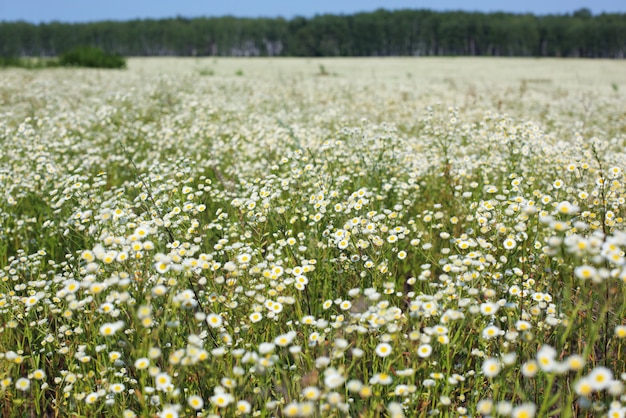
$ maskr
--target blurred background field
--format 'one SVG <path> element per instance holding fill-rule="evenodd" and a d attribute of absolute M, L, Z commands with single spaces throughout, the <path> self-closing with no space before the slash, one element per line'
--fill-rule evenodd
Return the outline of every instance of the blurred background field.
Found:
<path fill-rule="evenodd" d="M 589 60 L 581 59 L 525 58 L 455 57 L 407 57 L 297 58 L 230 58 L 218 57 L 190 58 L 154 57 L 150 58 L 129 58 L 129 68 L 136 71 L 168 73 L 174 71 L 185 74 L 194 71 L 211 71 L 218 76 L 231 76 L 241 69 L 247 77 L 268 79 L 286 77 L 332 76 L 350 80 L 363 79 L 381 82 L 385 81 L 402 82 L 420 87 L 427 85 L 446 83 L 446 87 L 451 87 L 448 81 L 485 87 L 503 84 L 509 87 L 525 80 L 530 83 L 547 84 L 563 88 L 591 86 L 611 88 L 611 84 L 623 85 L 626 81 L 625 62 L 620 60 L 601 59 Z M 326 74 L 321 71 L 322 66 Z"/>
<path fill-rule="evenodd" d="M 87 85 L 98 80 L 106 81 L 139 79 L 145 76 L 155 79 L 159 77 L 178 77 L 193 78 L 202 85 L 220 82 L 238 77 L 242 83 L 267 82 L 279 82 L 324 89 L 324 86 L 356 86 L 389 89 L 389 99 L 415 103 L 424 103 L 441 97 L 442 102 L 462 107 L 487 100 L 496 111 L 516 112 L 522 109 L 529 111 L 538 110 L 529 103 L 556 106 L 567 100 L 575 113 L 577 106 L 588 106 L 594 97 L 614 99 L 623 98 L 626 90 L 626 62 L 619 60 L 588 60 L 582 59 L 457 57 L 447 58 L 426 57 L 347 58 L 231 58 L 216 57 L 195 58 L 152 57 L 128 59 L 128 71 L 124 73 L 95 70 L 58 69 L 45 73 L 25 73 L 21 70 L 8 69 L 3 72 L 3 84 L 7 92 L 3 96 L 4 104 L 22 106 L 23 102 L 19 88 L 21 82 L 42 82 L 49 79 L 57 80 L 56 85 L 67 84 L 71 78 Z"/>

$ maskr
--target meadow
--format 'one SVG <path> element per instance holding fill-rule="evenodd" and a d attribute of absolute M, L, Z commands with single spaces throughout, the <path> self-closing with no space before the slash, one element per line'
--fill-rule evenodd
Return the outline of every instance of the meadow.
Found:
<path fill-rule="evenodd" d="M 626 62 L 603 60 L 447 58 L 317 59 L 133 58 L 125 70 L 66 69 L 0 70 L 0 415 L 4 417 L 392 417 L 626 417 L 626 341 Z"/>

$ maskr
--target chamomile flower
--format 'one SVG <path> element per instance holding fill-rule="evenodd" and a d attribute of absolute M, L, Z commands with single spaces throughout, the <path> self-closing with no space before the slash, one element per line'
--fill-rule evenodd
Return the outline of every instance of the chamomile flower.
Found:
<path fill-rule="evenodd" d="M 585 377 L 577 381 L 574 386 L 575 391 L 579 396 L 588 397 L 594 392 L 594 383 L 589 378 Z"/>
<path fill-rule="evenodd" d="M 540 348 L 537 354 L 537 361 L 540 368 L 544 371 L 549 372 L 553 370 L 556 366 L 556 350 L 549 346 L 545 345 Z"/>
<path fill-rule="evenodd" d="M 33 371 L 32 374 L 33 379 L 38 380 L 44 380 L 46 377 L 45 371 L 42 369 L 37 369 Z"/>
<path fill-rule="evenodd" d="M 563 214 L 570 215 L 576 214 L 579 210 L 579 207 L 567 201 L 562 201 L 557 205 L 556 209 L 559 213 Z"/>
<path fill-rule="evenodd" d="M 423 344 L 418 347 L 417 352 L 418 356 L 422 358 L 429 358 L 432 352 L 432 346 L 429 344 Z"/>
<path fill-rule="evenodd" d="M 166 392 L 170 391 L 172 387 L 172 382 L 171 378 L 168 373 L 162 372 L 157 374 L 154 378 L 155 382 L 155 386 L 157 390 L 160 390 Z"/>
<path fill-rule="evenodd" d="M 220 408 L 224 408 L 231 404 L 234 400 L 234 396 L 229 393 L 224 392 L 221 388 L 216 388 L 215 393 L 210 399 L 212 404 Z"/>
<path fill-rule="evenodd" d="M 298 403 L 294 401 L 284 406 L 282 412 L 283 412 L 283 416 L 288 417 L 295 417 L 299 415 L 299 405 Z"/>
<path fill-rule="evenodd" d="M 106 323 L 101 326 L 100 326 L 99 330 L 101 335 L 108 337 L 109 336 L 115 335 L 115 333 L 124 327 L 124 322 L 122 321 L 117 321 L 113 323 Z"/>
<path fill-rule="evenodd" d="M 385 357 L 389 356 L 392 352 L 392 348 L 390 344 L 386 343 L 379 343 L 375 349 L 376 354 L 380 357 Z"/>
<path fill-rule="evenodd" d="M 289 331 L 288 333 L 277 336 L 274 340 L 274 344 L 281 347 L 285 347 L 289 345 L 293 341 L 297 334 L 295 331 Z"/>
<path fill-rule="evenodd" d="M 521 371 L 523 376 L 528 377 L 534 377 L 537 373 L 539 369 L 539 367 L 536 361 L 534 360 L 529 360 L 522 365 L 522 367 Z"/>
<path fill-rule="evenodd" d="M 387 409 L 390 418 L 404 418 L 405 416 L 403 407 L 401 403 L 395 402 L 391 402 L 387 405 Z"/>
<path fill-rule="evenodd" d="M 150 365 L 150 360 L 147 358 L 138 358 L 134 363 L 135 368 L 139 370 L 147 369 Z"/>
<path fill-rule="evenodd" d="M 244 400 L 239 400 L 236 405 L 236 411 L 242 414 L 247 414 L 251 412 L 251 405 L 248 401 Z"/>
<path fill-rule="evenodd" d="M 378 373 L 374 375 L 370 379 L 369 383 L 373 385 L 376 384 L 384 385 L 388 385 L 392 383 L 393 379 L 391 375 L 388 373 L 383 373 Z"/>
<path fill-rule="evenodd" d="M 492 302 L 485 302 L 480 305 L 480 310 L 483 315 L 494 315 L 498 310 L 500 306 L 496 303 Z"/>
<path fill-rule="evenodd" d="M 358 392 L 359 396 L 362 398 L 369 398 L 373 393 L 371 386 L 367 385 L 363 385 Z"/>
<path fill-rule="evenodd" d="M 98 400 L 99 396 L 100 395 L 96 392 L 92 392 L 88 394 L 87 394 L 84 399 L 85 403 L 89 404 L 93 404 L 94 403 Z"/>
<path fill-rule="evenodd" d="M 304 417 L 308 417 L 314 415 L 316 408 L 314 403 L 309 401 L 304 401 L 306 402 L 300 402 L 299 405 L 299 416 Z"/>
<path fill-rule="evenodd" d="M 594 281 L 597 276 L 597 270 L 592 266 L 587 265 L 583 265 L 575 268 L 574 271 L 575 276 L 579 278 L 579 279 L 586 280 L 592 279 Z"/>
<path fill-rule="evenodd" d="M 606 389 L 611 385 L 613 378 L 613 374 L 611 370 L 605 367 L 600 366 L 593 369 L 588 376 L 588 378 L 592 386 L 593 390 L 600 391 Z"/>
<path fill-rule="evenodd" d="M 495 338 L 501 335 L 502 334 L 502 330 L 495 325 L 491 325 L 483 329 L 482 333 L 482 337 L 485 339 L 490 339 Z"/>
<path fill-rule="evenodd" d="M 15 383 L 15 388 L 21 391 L 25 392 L 29 390 L 31 383 L 30 379 L 24 378 L 23 377 L 18 379 Z"/>
<path fill-rule="evenodd" d="M 626 407 L 622 406 L 618 405 L 611 406 L 608 412 L 607 418 L 626 418 Z"/>
<path fill-rule="evenodd" d="M 333 368 L 327 368 L 324 374 L 324 384 L 326 388 L 331 390 L 339 387 L 345 382 L 345 378 L 340 372 Z"/>
<path fill-rule="evenodd" d="M 524 403 L 517 406 L 512 409 L 511 414 L 511 418 L 534 418 L 536 411 L 536 405 L 533 403 Z"/>
<path fill-rule="evenodd" d="M 206 320 L 207 324 L 213 328 L 218 328 L 222 326 L 223 322 L 223 320 L 221 316 L 217 314 L 213 313 L 207 315 Z"/>
<path fill-rule="evenodd" d="M 348 310 L 352 307 L 352 303 L 349 301 L 345 300 L 341 302 L 339 306 L 341 310 Z"/>
<path fill-rule="evenodd" d="M 501 370 L 501 366 L 500 361 L 494 358 L 488 358 L 483 362 L 482 369 L 483 374 L 487 377 L 491 378 L 497 376 Z"/>
<path fill-rule="evenodd" d="M 512 237 L 507 237 L 503 242 L 503 247 L 508 250 L 514 250 L 517 245 L 517 244 L 516 240 Z"/>
<path fill-rule="evenodd" d="M 109 391 L 116 394 L 122 393 L 125 389 L 125 385 L 121 383 L 114 383 L 109 386 Z"/>
<path fill-rule="evenodd" d="M 197 411 L 202 409 L 204 405 L 204 401 L 203 401 L 202 397 L 201 397 L 197 395 L 192 395 L 187 398 L 187 402 L 189 406 L 193 409 Z"/>
<path fill-rule="evenodd" d="M 573 371 L 577 371 L 583 368 L 585 364 L 584 358 L 581 356 L 577 354 L 573 354 L 568 357 L 566 361 L 569 370 Z"/>
<path fill-rule="evenodd" d="M 494 402 L 490 399 L 482 399 L 477 403 L 476 407 L 476 411 L 480 414 L 484 416 L 489 415 L 491 414 L 494 407 Z"/>
<path fill-rule="evenodd" d="M 159 418 L 179 418 L 179 414 L 177 410 L 174 406 L 168 406 L 163 409 L 159 414 Z"/>
<path fill-rule="evenodd" d="M 308 386 L 302 390 L 302 394 L 303 398 L 309 400 L 314 401 L 319 399 L 321 395 L 321 393 L 320 389 L 314 386 Z"/>

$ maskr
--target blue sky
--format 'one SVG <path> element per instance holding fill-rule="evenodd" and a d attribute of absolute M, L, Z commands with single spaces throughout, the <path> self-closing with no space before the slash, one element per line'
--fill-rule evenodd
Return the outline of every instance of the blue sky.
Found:
<path fill-rule="evenodd" d="M 409 8 L 424 8 L 436 10 L 460 10 L 489 12 L 494 11 L 504 11 L 518 13 L 530 12 L 535 14 L 566 13 L 585 7 L 589 9 L 595 14 L 606 12 L 626 13 L 626 0 L 598 0 L 594 1 L 562 0 L 484 0 L 471 2 L 459 0 L 426 0 L 420 1 L 398 0 L 379 1 L 373 0 L 271 0 L 266 1 L 254 0 L 104 0 L 97 1 L 81 0 L 0 0 L 0 21 L 8 21 L 23 20 L 36 23 L 56 20 L 66 22 L 82 22 L 102 20 L 126 20 L 138 18 L 157 18 L 174 17 L 178 15 L 187 17 L 232 15 L 243 17 L 273 17 L 280 16 L 288 18 L 298 15 L 308 17 L 323 13 L 348 14 L 363 11 L 371 11 L 380 8 L 392 9 Z"/>

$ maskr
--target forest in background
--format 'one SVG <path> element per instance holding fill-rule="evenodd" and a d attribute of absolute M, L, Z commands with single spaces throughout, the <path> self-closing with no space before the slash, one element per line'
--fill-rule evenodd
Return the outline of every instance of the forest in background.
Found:
<path fill-rule="evenodd" d="M 382 9 L 373 12 L 344 15 L 318 15 L 312 18 L 296 17 L 292 19 L 216 17 L 153 19 L 75 23 L 54 22 L 35 24 L 24 22 L 0 22 L 0 55 L 7 57 L 52 57 L 78 46 L 98 47 L 108 53 L 126 56 L 512 56 L 622 58 L 626 57 L 626 14 L 607 14 L 593 15 L 587 8 L 563 15 L 546 15 L 463 12 L 438 12 L 427 10 L 405 10 L 389 11 Z"/>

